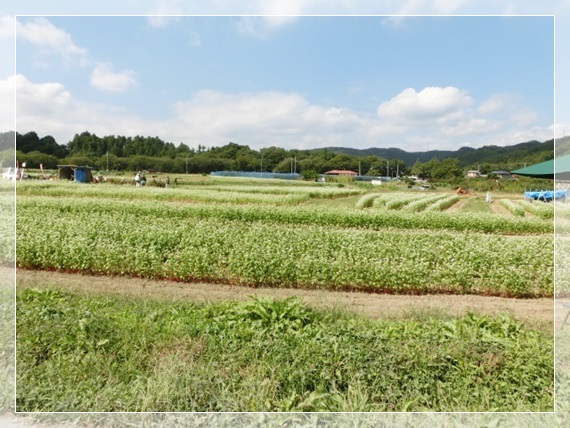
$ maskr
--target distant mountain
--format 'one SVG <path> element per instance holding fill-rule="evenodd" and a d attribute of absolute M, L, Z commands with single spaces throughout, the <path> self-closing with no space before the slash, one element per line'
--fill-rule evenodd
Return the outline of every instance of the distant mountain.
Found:
<path fill-rule="evenodd" d="M 409 152 L 396 148 L 379 148 L 357 149 L 342 147 L 327 147 L 326 150 L 332 153 L 353 155 L 362 157 L 372 155 L 387 159 L 401 159 L 410 167 L 417 161 L 424 163 L 434 158 L 441 160 L 448 158 L 457 158 L 462 167 L 484 163 L 499 164 L 497 163 L 539 162 L 554 158 L 554 140 L 543 142 L 531 141 L 509 146 L 485 146 L 478 148 L 463 147 L 455 151 L 434 150 L 423 152 Z M 570 153 L 570 141 L 567 148 Z"/>

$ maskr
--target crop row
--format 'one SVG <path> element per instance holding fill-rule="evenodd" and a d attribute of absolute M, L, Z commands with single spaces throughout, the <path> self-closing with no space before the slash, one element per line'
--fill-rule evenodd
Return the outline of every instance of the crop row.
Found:
<path fill-rule="evenodd" d="M 84 198 L 59 198 L 19 196 L 17 209 L 22 212 L 34 206 L 40 206 L 46 209 L 52 207 L 59 212 L 83 212 L 80 201 L 96 216 L 115 211 L 136 213 L 153 218 L 166 217 L 176 221 L 190 217 L 197 218 L 283 224 L 290 225 L 312 225 L 379 230 L 388 228 L 445 230 L 480 232 L 492 234 L 525 234 L 552 233 L 554 229 L 554 222 L 531 218 L 514 218 L 503 216 L 483 216 L 471 213 L 423 212 L 419 213 L 391 212 L 376 210 L 360 210 L 339 207 L 297 206 L 293 207 L 285 206 L 278 207 L 265 205 L 254 206 L 230 204 L 220 204 L 212 205 L 198 203 L 194 204 L 167 203 L 159 201 L 145 201 L 141 204 L 137 201 L 99 199 L 95 202 Z"/>
<path fill-rule="evenodd" d="M 321 184 L 320 187 L 312 186 L 298 186 L 294 187 L 272 186 L 234 185 L 219 185 L 211 186 L 208 188 L 215 191 L 219 191 L 228 192 L 226 191 L 259 194 L 285 195 L 292 194 L 305 194 L 312 198 L 331 198 L 336 197 L 357 195 L 362 193 L 363 191 L 359 189 L 336 187 L 329 185 Z"/>
<path fill-rule="evenodd" d="M 428 194 L 390 193 L 381 195 L 374 193 L 363 195 L 356 203 L 356 208 L 360 209 L 373 207 L 380 209 L 399 210 L 411 212 L 418 212 L 426 210 L 431 211 L 442 211 L 457 202 L 460 199 L 455 195 L 436 194 L 438 195 Z"/>
<path fill-rule="evenodd" d="M 271 193 L 251 192 L 213 189 L 211 188 L 169 189 L 153 187 L 144 188 L 109 186 L 85 186 L 72 183 L 59 183 L 51 185 L 47 184 L 18 186 L 18 195 L 61 197 L 108 198 L 144 201 L 148 200 L 190 202 L 217 203 L 248 204 L 293 205 L 306 201 L 313 196 L 308 192 Z M 332 197 L 332 192 L 323 197 Z"/>
<path fill-rule="evenodd" d="M 524 217 L 525 213 L 525 208 L 513 201 L 508 199 L 501 199 L 500 201 L 501 205 L 507 209 L 510 213 L 516 216 Z"/>
<path fill-rule="evenodd" d="M 6 183 L 2 183 L 4 187 L 0 187 L 0 265 L 13 264 L 14 260 L 15 240 L 14 232 L 15 224 L 15 204 L 14 189 L 9 188 Z"/>
<path fill-rule="evenodd" d="M 439 195 L 433 195 L 422 198 L 411 202 L 403 207 L 403 210 L 411 212 L 420 212 L 427 208 L 428 206 L 446 198 L 447 198 L 447 195 L 437 194 Z"/>
<path fill-rule="evenodd" d="M 378 208 L 383 208 L 393 210 L 398 210 L 410 203 L 414 201 L 421 200 L 427 196 L 424 194 L 417 194 L 397 193 L 393 193 L 384 195 L 376 199 L 373 203 L 373 207 Z"/>
<path fill-rule="evenodd" d="M 274 203 L 278 201 L 289 201 L 293 202 L 306 200 L 312 198 L 331 198 L 356 195 L 363 192 L 359 189 L 350 189 L 327 186 L 323 187 L 300 186 L 289 188 L 276 186 L 214 185 L 177 188 L 161 188 L 153 187 L 137 188 L 133 186 L 113 186 L 107 185 L 87 186 L 66 182 L 29 182 L 18 185 L 18 195 L 41 196 L 51 196 L 58 197 L 65 196 L 114 198 L 129 199 L 178 200 L 184 201 L 191 200 L 209 202 L 225 202 L 238 203 L 244 202 Z"/>
<path fill-rule="evenodd" d="M 256 223 L 191 216 L 179 216 L 177 207 L 163 207 L 160 216 L 150 210 L 122 210 L 92 211 L 90 203 L 76 201 L 62 210 L 56 205 L 26 203 L 17 218 L 17 263 L 19 267 L 39 269 L 57 269 L 102 274 L 131 275 L 154 278 L 167 278 L 185 281 L 209 281 L 259 286 L 373 290 L 400 293 L 432 293 L 442 292 L 526 296 L 550 296 L 553 291 L 553 236 L 534 236 L 512 237 L 447 232 L 386 230 L 382 231 L 347 230 L 309 225 L 297 225 L 294 229 L 287 225 Z"/>
<path fill-rule="evenodd" d="M 359 198 L 355 205 L 356 208 L 358 209 L 371 208 L 375 200 L 379 198 L 378 194 L 376 193 L 367 193 Z"/>
<path fill-rule="evenodd" d="M 538 202 L 533 202 L 525 200 L 520 200 L 516 202 L 527 211 L 541 218 L 546 219 L 554 219 L 554 204 L 550 203 Z"/>
<path fill-rule="evenodd" d="M 522 217 L 526 215 L 527 212 L 546 220 L 550 220 L 554 219 L 554 204 L 550 203 L 537 202 L 533 202 L 526 200 L 517 200 L 515 201 L 507 199 L 501 199 L 500 202 L 511 214 Z"/>
<path fill-rule="evenodd" d="M 441 199 L 440 199 L 429 205 L 425 208 L 425 211 L 442 211 L 452 206 L 459 201 L 459 197 L 456 195 L 451 195 Z"/>
<path fill-rule="evenodd" d="M 556 228 L 555 255 L 556 290 L 557 296 L 566 297 L 570 296 L 570 203 L 555 202 L 554 208 L 556 213 L 555 224 Z"/>

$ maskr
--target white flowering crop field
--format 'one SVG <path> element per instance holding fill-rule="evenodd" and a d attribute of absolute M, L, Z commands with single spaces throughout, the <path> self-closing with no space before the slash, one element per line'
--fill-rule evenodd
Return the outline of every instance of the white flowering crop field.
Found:
<path fill-rule="evenodd" d="M 139 188 L 109 184 L 89 185 L 54 182 L 21 182 L 17 190 L 17 236 L 16 263 L 19 268 L 53 270 L 114 276 L 121 275 L 192 282 L 236 284 L 257 287 L 292 287 L 296 288 L 420 294 L 443 293 L 538 297 L 552 296 L 554 289 L 554 223 L 547 215 L 515 216 L 453 212 L 445 212 L 460 199 L 451 193 L 413 195 L 398 209 L 386 207 L 390 194 L 356 187 L 312 186 L 255 186 L 218 184 L 193 188 Z M 335 201 L 359 196 L 358 202 L 334 206 Z M 393 200 L 405 200 L 404 193 L 392 192 Z M 320 205 L 306 201 L 324 199 L 330 202 Z M 386 204 L 375 203 L 379 198 L 386 199 Z"/>

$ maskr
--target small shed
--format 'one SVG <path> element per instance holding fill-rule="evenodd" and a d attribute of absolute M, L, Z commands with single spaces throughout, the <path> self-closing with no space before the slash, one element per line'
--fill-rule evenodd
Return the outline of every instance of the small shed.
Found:
<path fill-rule="evenodd" d="M 500 170 L 496 170 L 491 172 L 491 174 L 503 179 L 508 179 L 512 178 L 512 174 L 510 171 Z"/>
<path fill-rule="evenodd" d="M 83 183 L 90 183 L 93 179 L 92 172 L 93 168 L 88 166 L 68 165 L 57 165 L 59 173 L 58 174 L 59 179 L 65 180 L 69 180 L 78 182 Z"/>
<path fill-rule="evenodd" d="M 476 178 L 480 176 L 480 174 L 479 170 L 471 170 L 467 171 L 467 177 L 470 178 Z"/>

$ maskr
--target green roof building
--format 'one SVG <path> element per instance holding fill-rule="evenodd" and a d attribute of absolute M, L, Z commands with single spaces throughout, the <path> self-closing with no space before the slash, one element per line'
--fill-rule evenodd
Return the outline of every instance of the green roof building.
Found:
<path fill-rule="evenodd" d="M 533 165 L 510 172 L 517 175 L 541 178 L 547 178 L 561 180 L 570 180 L 570 155 L 566 155 Z"/>

